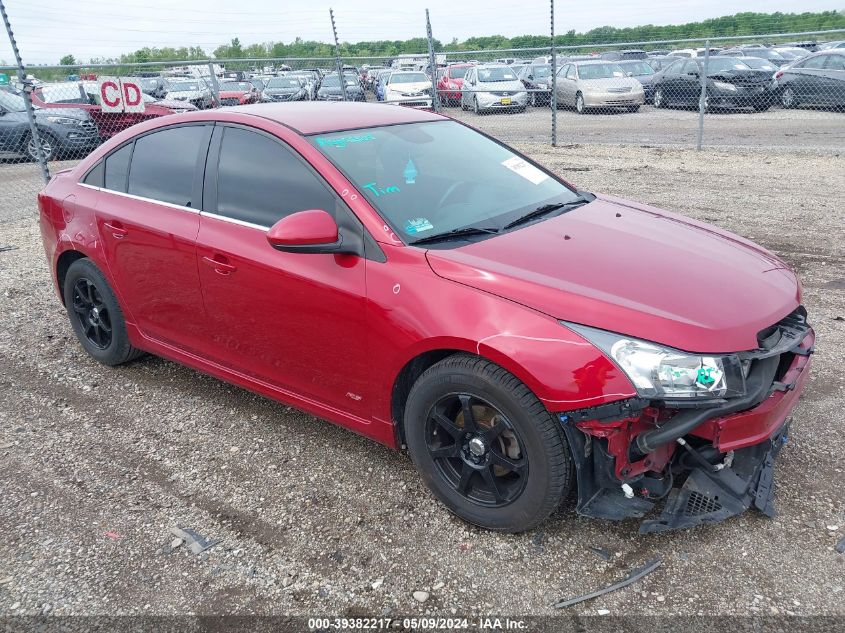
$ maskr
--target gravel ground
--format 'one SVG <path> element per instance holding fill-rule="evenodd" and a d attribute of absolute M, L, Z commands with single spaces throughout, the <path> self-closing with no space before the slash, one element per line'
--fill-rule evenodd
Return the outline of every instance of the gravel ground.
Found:
<path fill-rule="evenodd" d="M 845 344 L 845 266 L 843 261 L 845 158 L 791 153 L 695 152 L 677 149 L 526 145 L 521 148 L 578 185 L 670 208 L 749 236 L 784 256 L 802 275 L 808 309 L 818 334 L 818 351 L 809 387 L 796 410 L 791 441 L 781 454 L 776 475 L 776 520 L 753 513 L 690 531 L 640 537 L 635 521 L 618 524 L 580 518 L 565 508 L 535 531 L 519 535 L 500 535 L 470 527 L 450 515 L 425 491 L 408 458 L 335 426 L 175 364 L 151 356 L 117 369 L 102 367 L 83 354 L 52 291 L 34 215 L 38 173 L 32 165 L 0 166 L 0 244 L 17 247 L 0 254 L 0 502 L 0 614 L 349 614 L 552 614 L 551 603 L 619 581 L 632 568 L 660 555 L 664 566 L 629 588 L 568 609 L 565 614 L 845 614 L 845 557 L 833 548 L 845 535 L 845 437 L 842 432 L 842 349 Z M 171 528 L 179 524 L 220 542 L 198 556 L 183 545 L 174 548 Z M 416 590 L 430 594 L 422 604 L 411 596 Z M 608 551 L 609 561 L 594 553 L 593 546 Z"/>
<path fill-rule="evenodd" d="M 743 110 L 719 112 L 706 115 L 704 125 L 704 146 L 711 148 L 749 148 L 785 150 L 799 148 L 836 153 L 845 150 L 845 113 L 831 110 L 814 110 L 808 109 L 786 110 L 776 108 L 760 113 Z M 657 109 L 647 105 L 635 113 L 616 111 L 579 115 L 571 110 L 558 110 L 558 144 L 585 143 L 597 144 L 676 145 L 687 148 L 695 146 L 698 130 L 698 111 L 682 109 Z M 551 111 L 548 107 L 529 108 L 523 113 L 494 113 L 477 115 L 472 112 L 462 112 L 458 106 L 443 110 L 448 115 L 481 128 L 506 142 L 548 142 L 551 137 Z"/>

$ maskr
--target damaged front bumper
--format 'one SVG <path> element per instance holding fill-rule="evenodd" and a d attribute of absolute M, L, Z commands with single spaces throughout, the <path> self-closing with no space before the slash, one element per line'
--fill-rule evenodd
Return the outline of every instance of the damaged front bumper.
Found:
<path fill-rule="evenodd" d="M 761 344 L 761 348 L 746 354 L 751 363 L 748 394 L 743 398 L 689 408 L 673 409 L 673 403 L 649 401 L 637 398 L 586 409 L 558 414 L 572 451 L 578 478 L 578 514 L 612 520 L 643 517 L 665 498 L 661 516 L 642 522 L 640 532 L 645 533 L 687 528 L 723 520 L 753 507 L 773 518 L 773 484 L 774 460 L 787 440 L 790 416 L 808 379 L 815 336 L 803 318 L 785 322 Z"/>

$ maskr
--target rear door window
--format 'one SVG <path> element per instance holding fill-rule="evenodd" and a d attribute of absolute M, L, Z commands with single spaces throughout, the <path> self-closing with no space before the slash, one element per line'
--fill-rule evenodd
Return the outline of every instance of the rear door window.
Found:
<path fill-rule="evenodd" d="M 264 227 L 270 227 L 283 217 L 302 210 L 321 209 L 335 215 L 335 197 L 315 174 L 290 150 L 280 142 L 262 134 L 236 127 L 226 127 L 223 134 L 217 173 L 217 214 Z"/>
<path fill-rule="evenodd" d="M 181 206 L 197 208 L 199 201 L 192 199 L 194 186 L 195 171 L 201 148 L 206 149 L 206 125 L 190 125 L 164 129 L 141 137 L 136 140 L 131 162 L 128 185 L 128 193 L 135 195 Z"/>

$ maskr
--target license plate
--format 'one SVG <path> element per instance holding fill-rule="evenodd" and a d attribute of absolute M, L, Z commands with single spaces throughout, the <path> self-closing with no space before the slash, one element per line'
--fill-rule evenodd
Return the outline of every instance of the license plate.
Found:
<path fill-rule="evenodd" d="M 511 98 L 502 98 L 501 100 L 501 104 L 504 105 L 510 105 L 511 103 Z"/>

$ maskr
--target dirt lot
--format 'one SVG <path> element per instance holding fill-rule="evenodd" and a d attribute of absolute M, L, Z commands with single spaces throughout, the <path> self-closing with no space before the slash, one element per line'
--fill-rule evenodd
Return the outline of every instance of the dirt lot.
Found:
<path fill-rule="evenodd" d="M 806 305 L 818 334 L 818 350 L 809 389 L 796 410 L 791 441 L 781 454 L 776 475 L 778 516 L 774 521 L 753 512 L 717 525 L 665 535 L 638 536 L 636 522 L 614 524 L 580 518 L 564 510 L 530 534 L 502 535 L 475 529 L 450 516 L 422 486 L 408 458 L 334 426 L 167 361 L 149 357 L 115 370 L 100 366 L 81 353 L 50 283 L 34 214 L 38 172 L 33 166 L 1 166 L 0 244 L 17 247 L 0 255 L 0 614 L 406 614 L 552 614 L 551 603 L 610 584 L 657 555 L 664 565 L 635 586 L 568 609 L 566 614 L 845 614 L 845 557 L 833 548 L 845 535 L 845 440 L 842 411 L 845 400 L 841 368 L 845 343 L 845 206 L 845 157 L 830 155 L 583 146 L 552 148 L 535 145 L 522 148 L 583 188 L 607 192 L 673 209 L 751 237 L 782 255 L 803 276 Z M 171 544 L 175 524 L 222 541 L 201 555 Z M 411 595 L 419 589 L 431 594 L 421 605 Z M 608 562 L 591 550 L 594 546 L 611 553 Z"/>
<path fill-rule="evenodd" d="M 798 148 L 835 153 L 845 148 L 845 113 L 828 110 L 799 109 L 785 110 L 775 107 L 768 111 L 759 113 L 742 110 L 716 112 L 705 116 L 704 145 L 709 148 L 753 148 L 786 150 Z M 698 113 L 692 110 L 676 109 L 657 109 L 647 105 L 636 113 L 614 111 L 579 115 L 571 110 L 558 110 L 558 140 L 560 144 L 578 143 L 695 146 L 698 130 Z M 472 112 L 462 112 L 458 106 L 443 110 L 446 114 L 480 127 L 508 142 L 548 142 L 551 137 L 551 111 L 548 107 L 529 108 L 523 113 L 496 113 L 477 115 Z"/>

